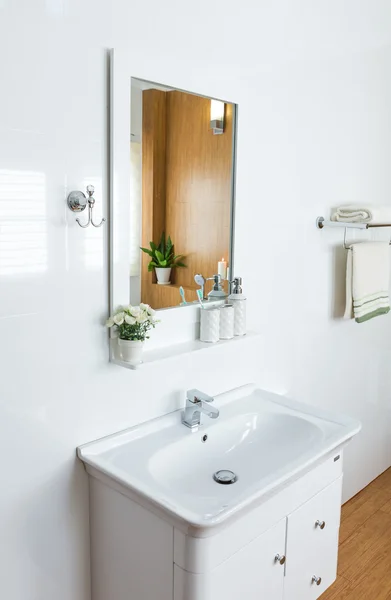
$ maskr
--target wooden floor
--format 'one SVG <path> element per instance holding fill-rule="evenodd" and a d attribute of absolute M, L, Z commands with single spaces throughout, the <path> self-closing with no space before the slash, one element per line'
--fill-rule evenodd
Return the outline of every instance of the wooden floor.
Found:
<path fill-rule="evenodd" d="M 331 588 L 321 596 L 321 600 L 391 600 L 391 467 L 352 499 L 343 506 L 340 533 L 338 576 L 337 580 Z"/>

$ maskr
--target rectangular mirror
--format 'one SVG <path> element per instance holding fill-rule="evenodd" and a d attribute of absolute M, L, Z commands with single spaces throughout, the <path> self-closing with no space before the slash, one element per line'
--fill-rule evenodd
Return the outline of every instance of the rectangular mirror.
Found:
<path fill-rule="evenodd" d="M 236 105 L 131 77 L 130 160 L 130 295 L 129 302 L 134 305 L 144 302 L 156 309 L 183 306 L 197 301 L 196 290 L 202 286 L 202 277 L 205 281 L 203 292 L 205 300 L 216 299 L 208 294 L 217 283 L 211 279 L 216 275 L 221 275 L 221 289 L 229 295 L 229 279 L 233 272 L 233 238 Z"/>

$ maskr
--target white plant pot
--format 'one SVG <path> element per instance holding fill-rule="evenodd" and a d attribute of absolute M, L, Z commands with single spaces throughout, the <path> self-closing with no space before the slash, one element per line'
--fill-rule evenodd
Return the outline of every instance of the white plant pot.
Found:
<path fill-rule="evenodd" d="M 157 279 L 157 283 L 161 285 L 168 285 L 172 282 L 170 282 L 171 268 L 159 268 L 155 267 L 155 270 Z"/>
<path fill-rule="evenodd" d="M 133 365 L 137 365 L 141 363 L 143 354 L 144 342 L 142 341 L 125 340 L 118 338 L 118 342 L 119 346 L 121 360 L 128 363 Z"/>

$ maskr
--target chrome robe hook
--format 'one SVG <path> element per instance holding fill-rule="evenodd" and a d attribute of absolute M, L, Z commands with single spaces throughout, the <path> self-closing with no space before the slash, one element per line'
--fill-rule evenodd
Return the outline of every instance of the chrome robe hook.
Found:
<path fill-rule="evenodd" d="M 68 195 L 67 202 L 69 209 L 73 212 L 80 212 L 84 211 L 88 203 L 88 220 L 86 224 L 82 224 L 78 217 L 76 221 L 81 228 L 87 228 L 91 224 L 97 228 L 102 226 L 106 219 L 102 218 L 101 222 L 98 224 L 94 222 L 93 217 L 93 208 L 95 204 L 95 200 L 93 196 L 94 192 L 94 186 L 88 185 L 86 189 L 88 197 L 81 191 L 73 191 Z"/>

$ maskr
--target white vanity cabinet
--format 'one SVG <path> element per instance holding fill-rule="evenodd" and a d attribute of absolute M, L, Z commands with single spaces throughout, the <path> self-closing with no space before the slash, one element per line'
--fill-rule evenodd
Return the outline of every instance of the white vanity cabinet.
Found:
<path fill-rule="evenodd" d="M 243 597 L 247 600 L 315 600 L 334 582 L 336 577 L 341 503 L 342 476 L 335 481 L 276 524 L 237 552 L 213 570 L 198 574 L 193 574 L 186 570 L 175 567 L 174 575 L 175 589 L 174 600 L 239 600 Z"/>
<path fill-rule="evenodd" d="M 333 582 L 336 576 L 342 481 L 342 456 L 340 451 L 323 460 L 305 473 L 230 520 L 219 525 L 200 529 L 179 521 L 172 515 L 136 496 L 101 472 L 89 467 L 90 481 L 90 509 L 92 562 L 92 600 L 316 600 Z"/>

